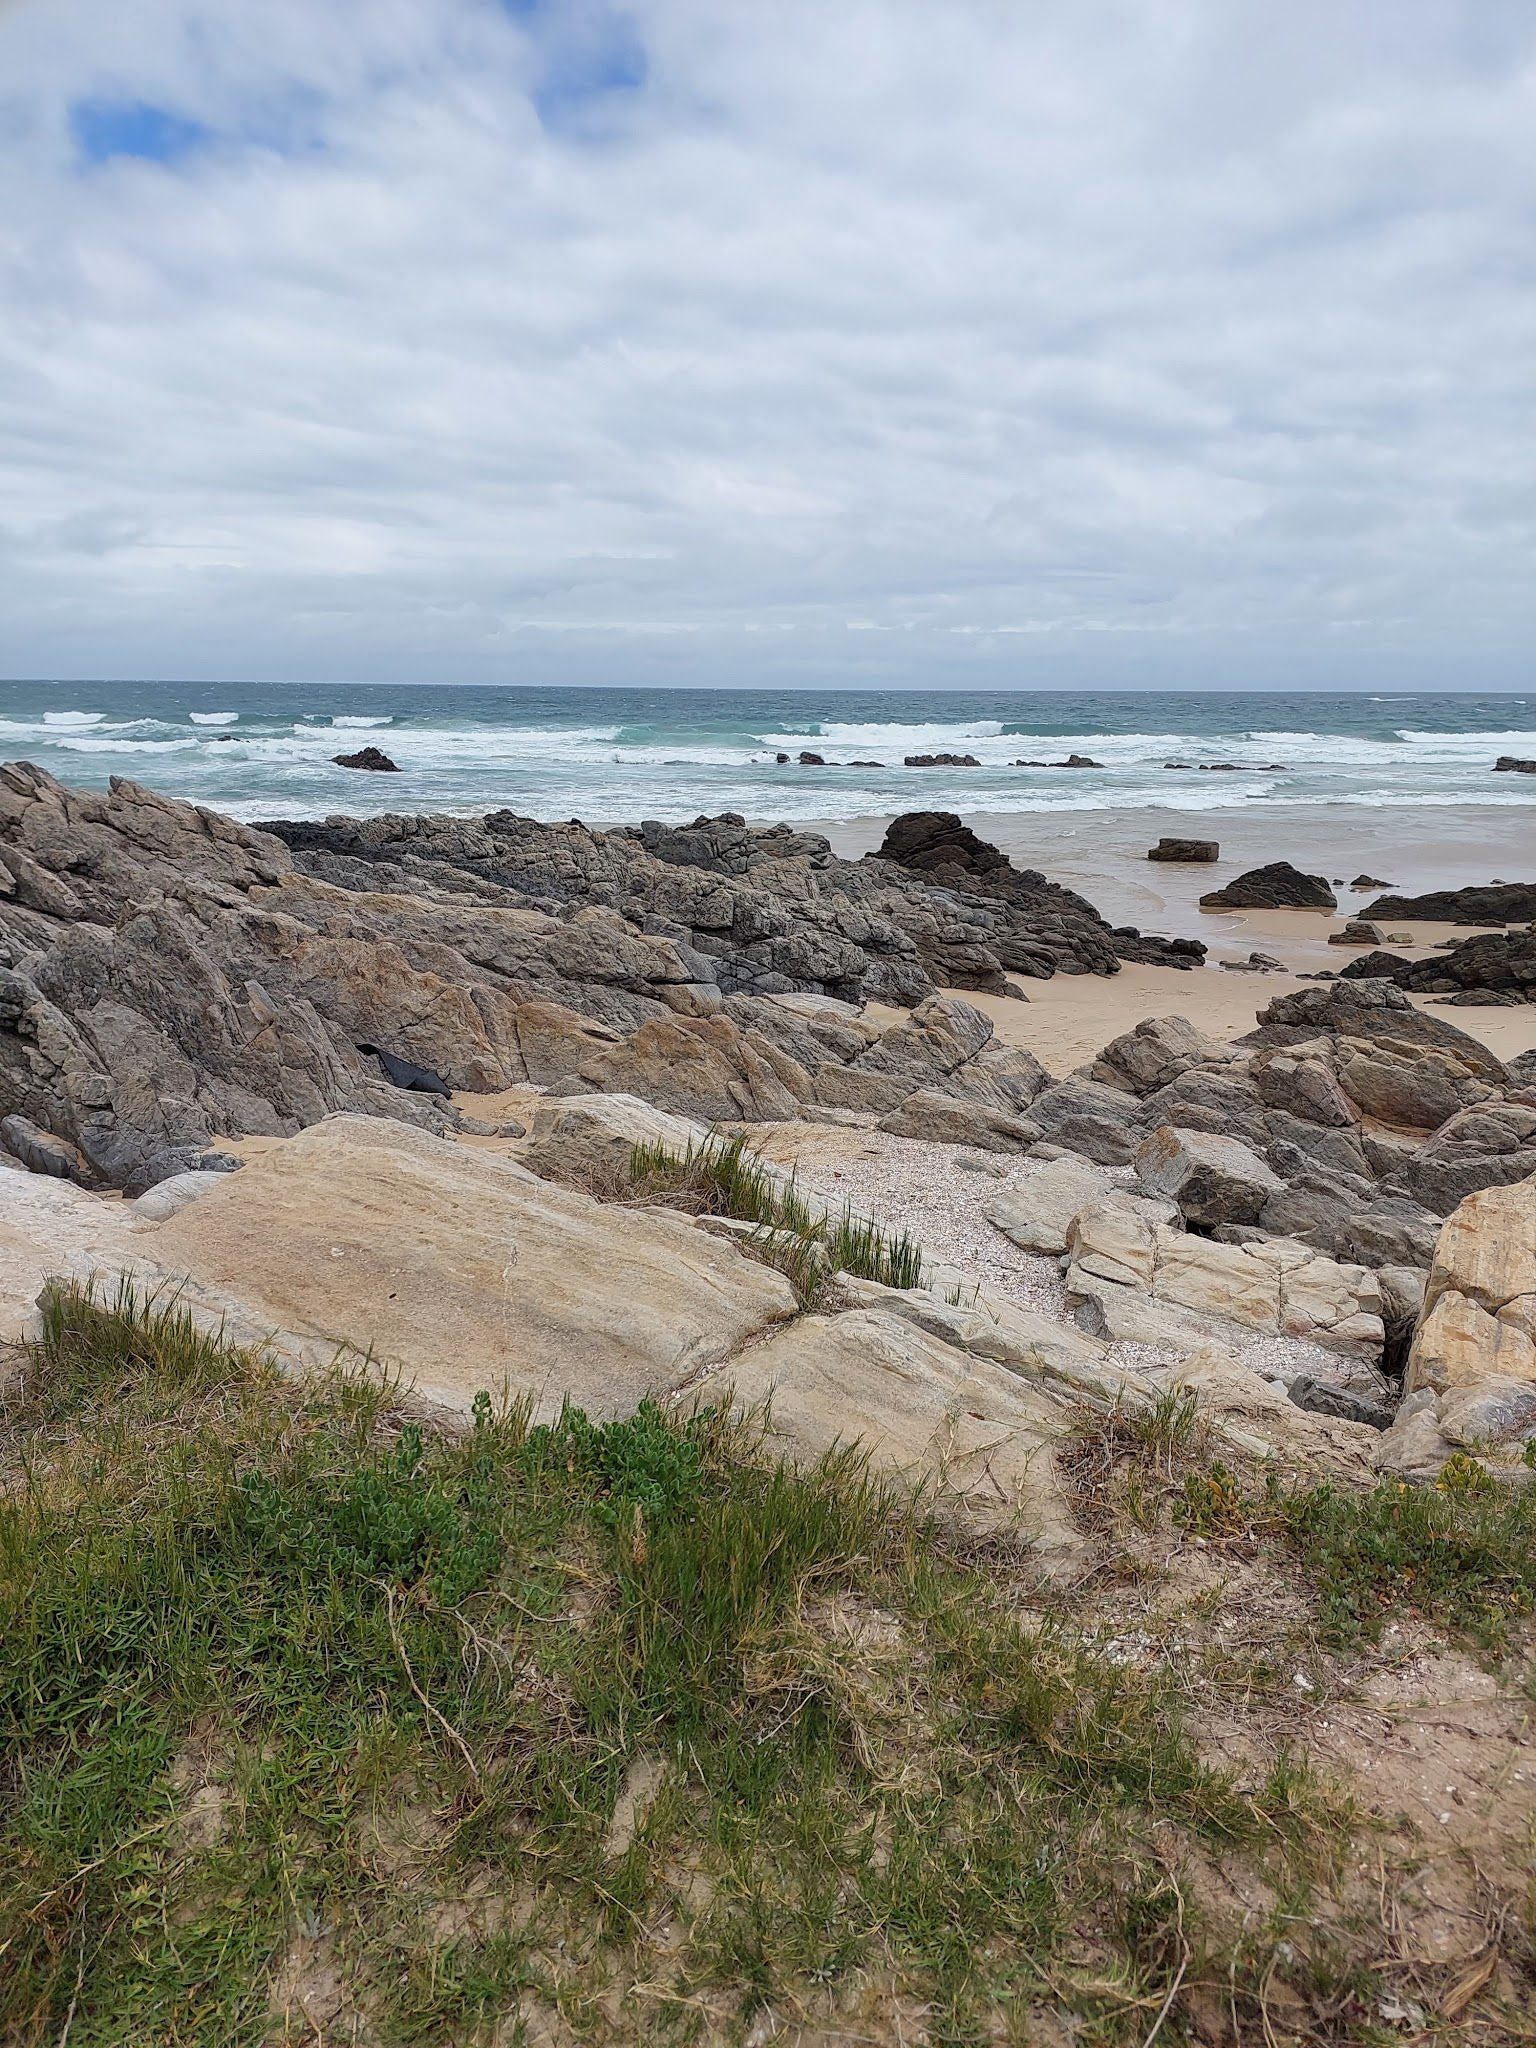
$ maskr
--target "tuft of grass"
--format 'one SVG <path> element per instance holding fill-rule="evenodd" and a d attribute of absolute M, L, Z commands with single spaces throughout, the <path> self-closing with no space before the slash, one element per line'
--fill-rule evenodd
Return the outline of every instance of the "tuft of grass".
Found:
<path fill-rule="evenodd" d="M 1295 1492 L 1273 1504 L 1281 1526 L 1317 1587 L 1322 1618 L 1330 1636 L 1339 1644 L 1375 1641 L 1390 1614 L 1410 1611 L 1469 1639 L 1489 1656 L 1500 1657 L 1510 1645 L 1512 1623 L 1536 1611 L 1536 1486 L 1502 1482 L 1465 1457 L 1449 1461 L 1435 1486 L 1417 1487 L 1387 1480 L 1361 1495 L 1327 1485 Z"/>
<path fill-rule="evenodd" d="M 710 1137 L 678 1157 L 659 1144 L 638 1144 L 631 1154 L 630 1177 L 635 1194 L 691 1208 L 696 1213 L 724 1216 L 760 1226 L 763 1235 L 755 1242 L 760 1254 L 784 1270 L 807 1306 L 820 1297 L 828 1272 L 845 1272 L 898 1289 L 923 1285 L 924 1260 L 920 1244 L 906 1232 L 889 1233 L 846 1208 L 840 1217 L 822 1214 L 800 1192 L 794 1176 L 779 1173 L 739 1136 L 728 1141 Z"/>
<path fill-rule="evenodd" d="M 546 2024 L 597 2043 L 744 2035 L 759 2008 L 873 2038 L 896 2038 L 915 2007 L 936 2044 L 998 2039 L 1031 2003 L 1074 2015 L 1085 2041 L 1139 2040 L 1160 2007 L 1174 2016 L 1198 1917 L 1177 1878 L 1183 1858 L 1241 1853 L 1285 1866 L 1320 1824 L 1318 1800 L 1293 1772 L 1246 1791 L 1198 1753 L 1172 1673 L 1122 1667 L 1090 1652 L 1067 1625 L 1018 1612 L 1014 1587 L 946 1549 L 933 1525 L 844 1451 L 804 1471 L 769 1462 L 746 1425 L 708 1410 L 595 1421 L 571 1409 L 543 1427 L 482 1397 L 456 1437 L 421 1428 L 387 1384 L 338 1373 L 304 1384 L 201 1334 L 176 1307 L 54 1290 L 0 1453 L 0 2037 L 23 2048 L 56 2043 L 491 2042 Z"/>

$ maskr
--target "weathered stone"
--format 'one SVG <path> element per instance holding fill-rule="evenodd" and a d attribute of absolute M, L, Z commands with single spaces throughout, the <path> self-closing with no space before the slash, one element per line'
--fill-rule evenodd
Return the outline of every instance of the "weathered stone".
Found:
<path fill-rule="evenodd" d="M 227 1316 L 236 1335 L 262 1341 L 296 1367 L 321 1367 L 343 1350 L 398 1372 L 425 1397 L 465 1413 L 480 1389 L 528 1397 L 541 1416 L 553 1416 L 567 1397 L 595 1416 L 627 1415 L 644 1396 L 673 1391 L 795 1312 L 794 1295 L 782 1275 L 660 1210 L 609 1209 L 489 1151 L 466 1148 L 384 1119 L 344 1116 L 324 1120 L 262 1155 L 163 1223 L 131 1239 L 143 1271 L 185 1283 L 182 1299 L 207 1317 Z"/>
<path fill-rule="evenodd" d="M 1073 1217 L 1085 1206 L 1101 1198 L 1112 1184 L 1108 1172 L 1081 1158 L 1069 1155 L 1044 1165 L 1024 1178 L 1011 1181 L 992 1198 L 985 1211 L 987 1220 L 1022 1249 L 1043 1254 L 1058 1254 L 1066 1249 L 1068 1229 Z"/>
<path fill-rule="evenodd" d="M 1340 1058 L 1338 1078 L 1340 1088 L 1364 1113 L 1392 1126 L 1433 1130 L 1462 1109 L 1487 1097 L 1487 1085 L 1474 1079 L 1452 1058 L 1428 1050 L 1409 1057 L 1387 1048 L 1370 1049 L 1351 1049 Z"/>
<path fill-rule="evenodd" d="M 1141 1113 L 1122 1091 L 1093 1081 L 1069 1080 L 1046 1087 L 1030 1106 L 1028 1115 L 1037 1135 L 1107 1166 L 1128 1163 L 1141 1136 Z"/>
<path fill-rule="evenodd" d="M 1200 898 L 1201 907 L 1209 909 L 1262 909 L 1294 907 L 1335 911 L 1337 902 L 1325 878 L 1302 873 L 1288 862 L 1278 861 L 1245 873 L 1218 890 L 1207 893 Z"/>
<path fill-rule="evenodd" d="M 13 1343 L 25 1333 L 43 1282 L 77 1264 L 86 1270 L 115 1259 L 132 1242 L 131 1216 L 127 1205 L 84 1190 L 67 1181 L 14 1168 L 0 1168 L 0 1342 Z"/>
<path fill-rule="evenodd" d="M 1266 1202 L 1282 1190 L 1284 1184 L 1255 1153 L 1236 1139 L 1162 1125 L 1145 1139 L 1135 1154 L 1136 1177 L 1142 1190 L 1172 1198 L 1187 1221 L 1202 1225 L 1255 1222 Z"/>
<path fill-rule="evenodd" d="M 957 1349 L 900 1316 L 860 1308 L 836 1316 L 805 1315 L 756 1346 L 717 1378 L 733 1388 L 738 1406 L 770 1416 L 772 1444 L 801 1460 L 815 1459 L 839 1445 L 860 1443 L 877 1468 L 925 1487 L 936 1506 L 986 1530 L 1017 1534 L 1036 1548 L 1043 1562 L 1070 1561 L 1083 1549 L 1055 1463 L 1054 1448 L 1071 1427 L 1065 1407 L 1003 1366 Z"/>
<path fill-rule="evenodd" d="M 1324 1127 L 1347 1128 L 1359 1121 L 1359 1111 L 1341 1088 L 1327 1061 L 1297 1049 L 1293 1052 L 1280 1050 L 1260 1054 L 1252 1061 L 1249 1071 L 1260 1098 L 1266 1105 Z"/>
<path fill-rule="evenodd" d="M 881 1119 L 878 1127 L 889 1134 L 932 1142 L 974 1146 L 978 1149 L 997 1152 L 1022 1151 L 1039 1135 L 1036 1126 L 987 1105 L 926 1089 L 907 1096 L 899 1107 Z"/>
<path fill-rule="evenodd" d="M 632 1095 L 707 1123 L 740 1119 L 754 1121 L 791 1119 L 814 1094 L 814 1084 L 804 1069 L 756 1033 L 744 1033 L 726 1016 L 703 1019 L 652 1019 L 615 1046 L 582 1063 L 573 1080 L 596 1091 Z"/>
<path fill-rule="evenodd" d="M 1208 840 L 1163 836 L 1147 854 L 1147 859 L 1162 862 L 1201 863 L 1214 863 L 1219 857 L 1219 842 Z"/>
<path fill-rule="evenodd" d="M 1475 885 L 1411 896 L 1387 895 L 1369 905 L 1364 915 L 1377 920 L 1417 920 L 1464 925 L 1488 926 L 1531 923 L 1536 917 L 1536 882 Z"/>
<path fill-rule="evenodd" d="M 597 1094 L 572 1097 L 548 1096 L 535 1104 L 528 1145 L 521 1151 L 522 1164 L 542 1176 L 586 1187 L 595 1192 L 620 1187 L 626 1180 L 636 1147 L 660 1147 L 676 1158 L 685 1158 L 707 1139 L 706 1127 L 662 1110 L 632 1095 Z"/>
<path fill-rule="evenodd" d="M 1139 1097 L 1147 1097 L 1193 1067 L 1222 1064 L 1229 1056 L 1224 1048 L 1181 1016 L 1146 1019 L 1105 1046 L 1088 1070 L 1088 1078 L 1108 1086 L 1122 1088 Z"/>
<path fill-rule="evenodd" d="M 1410 1055 L 1422 1048 L 1452 1054 L 1470 1075 L 1497 1085 L 1506 1079 L 1502 1063 L 1484 1044 L 1442 1018 L 1414 1008 L 1407 995 L 1388 982 L 1337 980 L 1277 996 L 1258 1013 L 1258 1028 L 1244 1043 L 1256 1046 L 1287 1045 L 1316 1038 L 1319 1032 L 1336 1033 L 1343 1037 L 1386 1042 L 1395 1051 Z"/>

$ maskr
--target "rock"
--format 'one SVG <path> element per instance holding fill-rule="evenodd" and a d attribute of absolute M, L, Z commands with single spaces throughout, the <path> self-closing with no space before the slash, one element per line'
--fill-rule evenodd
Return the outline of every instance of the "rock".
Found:
<path fill-rule="evenodd" d="M 1383 1196 L 1363 1207 L 1353 1208 L 1340 1235 L 1340 1250 L 1374 1268 L 1422 1268 L 1430 1265 L 1439 1219 L 1422 1205 L 1400 1196 Z"/>
<path fill-rule="evenodd" d="M 1104 1165 L 1128 1164 L 1142 1135 L 1142 1114 L 1122 1091 L 1095 1081 L 1074 1079 L 1049 1085 L 1030 1105 L 1028 1118 L 1037 1136 Z"/>
<path fill-rule="evenodd" d="M 28 1118 L 17 1113 L 0 1118 L 0 1136 L 9 1152 L 31 1172 L 74 1181 L 84 1186 L 94 1185 L 96 1179 L 89 1162 L 77 1147 L 47 1131 L 41 1129 Z"/>
<path fill-rule="evenodd" d="M 458 1145 L 386 1119 L 342 1115 L 326 1119 L 259 1157 L 134 1242 L 136 1271 L 185 1282 L 183 1299 L 208 1320 L 225 1316 L 241 1340 L 267 1338 L 278 1356 L 298 1368 L 324 1368 L 341 1349 L 399 1373 L 425 1397 L 463 1415 L 481 1389 L 530 1398 L 539 1417 L 550 1418 L 567 1398 L 596 1417 L 629 1414 L 643 1397 L 679 1389 L 794 1313 L 794 1295 L 782 1275 L 661 1210 L 612 1209 L 539 1178 L 501 1155 Z"/>
<path fill-rule="evenodd" d="M 1536 774 L 1536 760 L 1506 755 L 1500 755 L 1494 765 L 1494 772 L 1513 772 L 1527 774 Z"/>
<path fill-rule="evenodd" d="M 1342 1049 L 1337 1078 L 1340 1089 L 1366 1115 L 1399 1128 L 1434 1130 L 1462 1109 L 1489 1097 L 1488 1085 L 1473 1078 L 1455 1057 L 1428 1050 L 1410 1052 L 1360 1046 Z"/>
<path fill-rule="evenodd" d="M 934 1505 L 983 1530 L 1024 1536 L 1047 1561 L 1070 1561 L 1084 1549 L 1054 1462 L 1054 1447 L 1071 1429 L 1064 1407 L 1002 1366 L 955 1349 L 904 1318 L 859 1308 L 839 1315 L 804 1315 L 751 1350 L 717 1379 L 732 1386 L 738 1406 L 770 1418 L 769 1447 L 806 1462 L 845 1444 L 860 1442 L 878 1471 L 893 1473 L 928 1489 Z"/>
<path fill-rule="evenodd" d="M 1461 1203 L 1440 1233 L 1403 1381 L 1408 1396 L 1436 1396 L 1434 1410 L 1421 1397 L 1413 1412 L 1417 1422 L 1410 1451 L 1430 1467 L 1436 1450 L 1429 1436 L 1430 1418 L 1445 1445 L 1492 1452 L 1536 1438 L 1536 1182 L 1480 1189 Z"/>
<path fill-rule="evenodd" d="M 1416 896 L 1388 895 L 1370 904 L 1365 915 L 1380 922 L 1391 919 L 1485 926 L 1527 924 L 1536 919 L 1536 882 L 1520 883 L 1492 883 L 1424 893 Z"/>
<path fill-rule="evenodd" d="M 108 1263 L 124 1251 L 131 1239 L 131 1215 L 125 1204 L 86 1191 L 66 1180 L 19 1170 L 0 1170 L 0 1342 L 12 1343 L 24 1336 L 45 1280 L 77 1264 L 87 1270 Z"/>
<path fill-rule="evenodd" d="M 637 1146 L 660 1147 L 680 1160 L 705 1142 L 709 1134 L 703 1125 L 669 1113 L 637 1097 L 620 1093 L 545 1097 L 534 1106 L 530 1139 L 521 1156 L 524 1165 L 541 1176 L 599 1192 L 622 1187 L 628 1178 L 631 1161 Z"/>
<path fill-rule="evenodd" d="M 1112 1184 L 1108 1173 L 1083 1159 L 1070 1155 L 1046 1164 L 1024 1179 L 1012 1180 L 991 1199 L 985 1210 L 986 1219 L 1021 1249 L 1042 1254 L 1059 1254 L 1066 1249 L 1069 1224 L 1081 1208 L 1104 1197 Z"/>
<path fill-rule="evenodd" d="M 941 752 L 932 754 L 916 754 L 904 757 L 904 766 L 909 767 L 925 768 L 932 767 L 977 767 L 981 765 L 978 758 L 972 755 L 949 752 Z"/>
<path fill-rule="evenodd" d="M 1286 861 L 1278 861 L 1248 872 L 1236 878 L 1219 890 L 1207 893 L 1200 898 L 1200 907 L 1210 909 L 1264 909 L 1293 907 L 1336 910 L 1336 899 L 1325 878 L 1303 873 Z"/>
<path fill-rule="evenodd" d="M 1116 1340 L 1181 1344 L 1231 1322 L 1275 1334 L 1303 1338 L 1351 1357 L 1377 1359 L 1384 1339 L 1381 1290 L 1374 1276 L 1359 1266 L 1333 1260 L 1291 1240 L 1275 1239 L 1234 1245 L 1189 1235 L 1157 1217 L 1155 1206 L 1133 1205 L 1125 1196 L 1111 1196 L 1079 1213 L 1069 1229 L 1068 1297 L 1094 1309 L 1104 1334 Z"/>
<path fill-rule="evenodd" d="M 1399 1053 L 1423 1047 L 1453 1054 L 1468 1074 L 1497 1085 L 1505 1079 L 1503 1064 L 1485 1045 L 1446 1020 L 1415 1009 L 1405 994 L 1387 982 L 1339 980 L 1276 997 L 1258 1013 L 1258 1028 L 1241 1044 L 1254 1045 L 1294 1044 L 1326 1032 L 1349 1038 L 1389 1041 Z"/>
<path fill-rule="evenodd" d="M 1349 918 L 1340 932 L 1329 935 L 1328 943 L 1332 945 L 1380 947 L 1383 943 L 1383 935 L 1379 926 L 1367 920 L 1359 918 Z"/>
<path fill-rule="evenodd" d="M 1177 1129 L 1165 1125 L 1153 1131 L 1138 1148 L 1134 1161 L 1139 1188 L 1174 1200 L 1186 1221 L 1204 1226 L 1255 1222 L 1267 1202 L 1285 1187 L 1264 1161 L 1239 1140 L 1210 1133 Z"/>
<path fill-rule="evenodd" d="M 1342 971 L 1346 977 L 1385 978 L 1409 992 L 1463 991 L 1527 1001 L 1536 1000 L 1536 931 L 1526 929 L 1478 934 L 1430 958 L 1413 961 L 1388 953 L 1374 953 L 1351 963 Z"/>
<path fill-rule="evenodd" d="M 770 1121 L 793 1119 L 813 1094 L 811 1076 L 759 1034 L 741 1031 L 729 1017 L 652 1019 L 619 1044 L 582 1064 L 572 1081 L 595 1091 L 631 1095 L 706 1123 L 737 1120 Z"/>
<path fill-rule="evenodd" d="M 931 1288 L 897 1290 L 845 1274 L 838 1277 L 839 1292 L 854 1305 L 898 1316 L 959 1349 L 990 1360 L 1037 1384 L 1050 1384 L 1074 1397 L 1085 1397 L 1101 1408 L 1122 1400 L 1138 1406 L 1138 1390 L 1134 1376 L 1105 1364 L 1106 1346 L 1060 1316 L 1025 1309 L 982 1288 L 969 1289 L 958 1306 Z"/>
<path fill-rule="evenodd" d="M 390 757 L 375 745 L 370 744 L 355 752 L 332 757 L 334 764 L 349 769 L 377 772 L 400 773 L 399 767 Z"/>
<path fill-rule="evenodd" d="M 225 1177 L 223 1172 L 203 1170 L 185 1172 L 166 1178 L 135 1199 L 130 1206 L 134 1217 L 148 1223 L 164 1222 L 189 1204 L 223 1184 Z"/>
<path fill-rule="evenodd" d="M 1388 1403 L 1329 1382 L 1321 1382 L 1308 1375 L 1301 1375 L 1290 1383 L 1289 1394 L 1293 1403 L 1309 1412 L 1359 1423 L 1381 1432 L 1390 1427 L 1396 1410 Z"/>
<path fill-rule="evenodd" d="M 1341 1087 L 1327 1060 L 1299 1048 L 1262 1053 L 1253 1060 L 1249 1071 L 1258 1096 L 1265 1105 L 1326 1128 L 1351 1129 L 1359 1120 L 1360 1112 Z"/>
<path fill-rule="evenodd" d="M 1214 863 L 1219 857 L 1219 841 L 1164 836 L 1148 851 L 1147 858 L 1154 861 L 1169 862 Z"/>
<path fill-rule="evenodd" d="M 1391 886 L 1380 879 L 1362 873 L 1353 879 L 1349 886 L 1354 890 L 1377 889 Z"/>
<path fill-rule="evenodd" d="M 907 1095 L 898 1107 L 882 1117 L 877 1128 L 893 1135 L 939 1143 L 966 1145 L 993 1152 L 1022 1151 L 1040 1135 L 1034 1124 L 980 1102 L 967 1101 L 926 1088 Z"/>
<path fill-rule="evenodd" d="M 1105 1046 L 1088 1070 L 1088 1077 L 1107 1086 L 1123 1088 L 1138 1096 L 1148 1096 L 1192 1067 L 1223 1063 L 1229 1056 L 1224 1048 L 1181 1016 L 1146 1019 Z"/>
<path fill-rule="evenodd" d="M 1082 898 L 1030 870 L 1017 870 L 998 849 L 981 840 L 954 813 L 916 812 L 894 818 L 877 853 L 860 865 L 876 871 L 897 866 L 950 893 L 956 908 L 986 923 L 985 959 L 961 969 L 970 979 L 949 973 L 952 983 L 1007 991 L 1006 972 L 1042 978 L 1057 970 L 1113 973 L 1120 959 L 1188 967 L 1205 957 L 1199 942 L 1162 939 L 1113 930 Z"/>

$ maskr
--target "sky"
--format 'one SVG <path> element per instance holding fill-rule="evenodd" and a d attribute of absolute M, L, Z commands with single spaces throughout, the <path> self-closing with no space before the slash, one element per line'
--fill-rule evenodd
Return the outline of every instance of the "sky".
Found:
<path fill-rule="evenodd" d="M 7 676 L 903 686 L 1523 689 L 1536 677 L 1536 8 L 1523 0 L 620 0 L 0 0 L 0 673 Z"/>

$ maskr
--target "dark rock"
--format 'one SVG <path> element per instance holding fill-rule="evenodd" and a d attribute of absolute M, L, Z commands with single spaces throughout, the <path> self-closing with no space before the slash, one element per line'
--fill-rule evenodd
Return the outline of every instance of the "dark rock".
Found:
<path fill-rule="evenodd" d="M 949 752 L 942 752 L 933 754 L 917 754 L 904 757 L 904 765 L 908 767 L 924 768 L 935 767 L 977 767 L 981 765 L 978 758 L 972 755 Z"/>
<path fill-rule="evenodd" d="M 1163 836 L 1147 855 L 1148 860 L 1166 862 L 1214 863 L 1219 857 L 1219 841 Z"/>
<path fill-rule="evenodd" d="M 1328 941 L 1331 945 L 1381 947 L 1384 935 L 1376 924 L 1360 918 L 1349 918 L 1346 922 L 1341 932 L 1330 934 Z"/>
<path fill-rule="evenodd" d="M 1386 978 L 1400 988 L 1414 993 L 1455 992 L 1459 990 L 1507 991 L 1521 999 L 1536 997 L 1536 929 L 1518 929 L 1477 934 L 1430 958 L 1411 960 L 1389 953 L 1373 953 L 1351 962 L 1341 971 L 1345 978 Z"/>
<path fill-rule="evenodd" d="M 1392 886 L 1380 879 L 1361 873 L 1349 885 L 1352 889 L 1359 890 L 1375 888 L 1385 888 Z"/>
<path fill-rule="evenodd" d="M 1536 760 L 1505 755 L 1498 757 L 1494 765 L 1494 772 L 1514 772 L 1526 774 L 1536 774 Z"/>
<path fill-rule="evenodd" d="M 30 1171 L 91 1186 L 97 1181 L 89 1162 L 76 1146 L 39 1127 L 24 1115 L 10 1114 L 0 1120 L 0 1136 L 6 1149 Z"/>
<path fill-rule="evenodd" d="M 818 753 L 802 750 L 798 756 L 798 765 L 822 767 L 826 765 L 824 758 Z"/>
<path fill-rule="evenodd" d="M 332 757 L 335 764 L 350 769 L 374 772 L 397 773 L 401 772 L 398 766 L 389 756 L 376 746 L 370 744 L 351 754 L 342 754 Z"/>
<path fill-rule="evenodd" d="M 1304 1374 L 1290 1383 L 1288 1391 L 1293 1403 L 1304 1410 L 1336 1419 L 1355 1422 L 1383 1432 L 1390 1427 L 1396 1406 L 1335 1383 L 1319 1381 Z"/>
<path fill-rule="evenodd" d="M 947 978 L 955 984 L 1005 992 L 1004 971 L 1042 979 L 1057 971 L 1115 973 L 1120 960 L 1187 967 L 1202 961 L 1205 949 L 1198 942 L 1116 934 L 1083 898 L 1031 870 L 1014 868 L 1006 855 L 980 838 L 953 813 L 916 812 L 894 818 L 877 853 L 859 865 L 870 871 L 888 863 L 919 874 L 944 895 L 954 914 L 976 922 L 978 939 L 985 930 L 985 950 L 974 966 L 960 961 Z"/>
<path fill-rule="evenodd" d="M 1239 1043 L 1245 1046 L 1292 1044 L 1325 1032 L 1351 1037 L 1394 1041 L 1400 1048 L 1431 1048 L 1451 1052 L 1465 1072 L 1492 1083 L 1502 1083 L 1506 1075 L 1502 1062 L 1479 1041 L 1443 1019 L 1415 1009 L 1406 995 L 1389 983 L 1377 980 L 1358 981 L 1339 979 L 1276 997 L 1258 1015 L 1258 1028 Z"/>
<path fill-rule="evenodd" d="M 1337 905 L 1333 892 L 1323 877 L 1303 873 L 1287 862 L 1279 861 L 1248 872 L 1236 878 L 1220 890 L 1207 893 L 1200 898 L 1201 907 L 1212 909 L 1278 908 L 1289 907 L 1335 910 Z"/>
<path fill-rule="evenodd" d="M 1393 895 L 1379 898 L 1367 907 L 1365 915 L 1376 920 L 1416 920 L 1466 925 L 1493 926 L 1528 923 L 1536 919 L 1536 882 L 1475 885 L 1412 896 Z"/>

